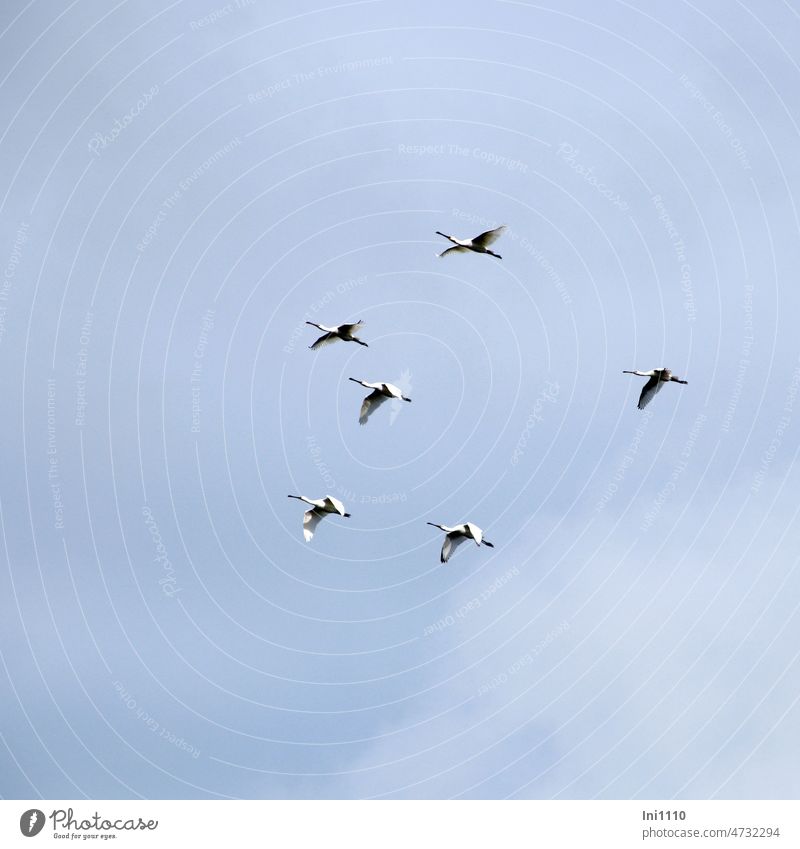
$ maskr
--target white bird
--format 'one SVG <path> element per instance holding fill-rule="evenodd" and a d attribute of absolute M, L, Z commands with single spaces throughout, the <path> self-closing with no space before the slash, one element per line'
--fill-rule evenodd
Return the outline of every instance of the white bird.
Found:
<path fill-rule="evenodd" d="M 440 559 L 441 563 L 446 563 L 457 547 L 463 542 L 468 539 L 474 540 L 479 547 L 482 544 L 490 547 L 494 547 L 492 543 L 484 539 L 482 530 L 474 524 L 469 522 L 450 527 L 429 522 L 427 524 L 431 525 L 445 532 L 446 536 L 441 552 Z"/>
<path fill-rule="evenodd" d="M 647 371 L 633 371 L 623 370 L 623 373 L 627 373 L 650 378 L 643 388 L 638 403 L 638 409 L 643 410 L 654 396 L 658 393 L 664 384 L 671 381 L 682 384 L 686 384 L 689 382 L 672 375 L 669 369 L 663 367 Z"/>
<path fill-rule="evenodd" d="M 351 514 L 346 512 L 343 503 L 337 499 L 329 495 L 321 499 L 310 499 L 304 496 L 294 495 L 288 495 L 288 497 L 300 500 L 312 506 L 312 508 L 304 513 L 303 523 L 304 527 L 303 532 L 306 543 L 311 540 L 318 524 L 328 513 L 337 513 L 343 517 L 349 518 Z"/>
<path fill-rule="evenodd" d="M 399 388 L 390 383 L 382 382 L 367 382 L 353 378 L 348 379 L 374 391 L 365 397 L 360 410 L 359 423 L 365 425 L 369 417 L 377 408 L 387 400 L 393 398 L 405 401 L 410 403 L 411 399 L 404 396 Z"/>
<path fill-rule="evenodd" d="M 308 348 L 315 350 L 338 339 L 345 341 L 355 342 L 363 346 L 368 346 L 366 343 L 359 339 L 355 335 L 364 323 L 361 319 L 358 322 L 329 327 L 306 320 L 306 324 L 316 327 L 325 332 Z"/>
<path fill-rule="evenodd" d="M 436 234 L 442 236 L 455 244 L 455 246 L 447 249 L 438 256 L 442 257 L 452 252 L 463 252 L 470 251 L 488 254 L 501 260 L 502 257 L 488 249 L 487 246 L 493 244 L 502 234 L 506 228 L 506 225 L 502 225 L 495 229 L 487 231 L 471 239 L 462 240 L 436 230 Z"/>

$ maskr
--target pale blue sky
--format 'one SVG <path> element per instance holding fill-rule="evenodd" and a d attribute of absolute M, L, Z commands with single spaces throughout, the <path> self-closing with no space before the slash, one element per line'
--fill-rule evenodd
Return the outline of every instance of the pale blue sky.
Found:
<path fill-rule="evenodd" d="M 7 798 L 226 797 L 794 798 L 800 791 L 795 763 L 799 737 L 797 452 L 800 423 L 797 271 L 800 13 L 789 3 L 492 2 L 470 12 L 457 2 L 266 3 L 6 3 L 0 15 L 2 133 L 0 335 L 5 406 L 0 548 L 0 795 Z M 502 222 L 510 228 L 495 247 L 504 260 L 475 255 L 435 258 L 446 245 L 434 230 L 468 237 Z M 310 545 L 302 541 L 301 506 L 285 495 L 339 496 L 353 518 L 324 520 Z M 347 377 L 400 384 L 413 404 L 383 407 L 363 429 L 356 421 L 363 391 Z M 425 522 L 480 524 L 495 549 L 463 546 L 445 568 L 438 563 L 441 535 Z M 366 347 L 338 344 L 312 353 L 308 319 L 330 324 L 363 319 Z M 644 414 L 635 408 L 642 381 L 620 371 L 664 366 L 690 382 L 666 387 Z"/>

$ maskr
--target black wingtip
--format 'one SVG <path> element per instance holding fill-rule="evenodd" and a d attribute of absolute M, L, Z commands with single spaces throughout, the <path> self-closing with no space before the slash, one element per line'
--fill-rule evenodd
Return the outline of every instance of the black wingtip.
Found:
<path fill-rule="evenodd" d="M 344 513 L 343 516 L 345 518 L 350 518 L 351 516 L 351 514 L 349 513 Z"/>
<path fill-rule="evenodd" d="M 482 540 L 483 544 L 489 547 L 494 547 L 493 543 L 489 542 L 490 541 Z"/>

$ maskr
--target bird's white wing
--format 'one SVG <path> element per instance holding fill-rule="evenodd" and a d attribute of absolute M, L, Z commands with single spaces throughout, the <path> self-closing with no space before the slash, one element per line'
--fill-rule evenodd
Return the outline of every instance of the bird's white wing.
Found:
<path fill-rule="evenodd" d="M 343 324 L 338 328 L 340 332 L 347 335 L 351 335 L 357 332 L 363 326 L 364 322 L 359 320 L 358 322 L 349 324 Z"/>
<path fill-rule="evenodd" d="M 319 522 L 321 521 L 325 514 L 317 508 L 305 512 L 303 522 L 303 532 L 305 541 L 309 542 L 312 538 Z"/>
<path fill-rule="evenodd" d="M 485 247 L 494 243 L 502 234 L 506 228 L 506 224 L 495 229 L 487 231 L 472 239 L 473 246 Z"/>
<path fill-rule="evenodd" d="M 446 563 L 458 546 L 462 544 L 467 539 L 463 534 L 457 533 L 448 533 L 445 538 L 441 552 L 440 559 L 441 563 Z"/>
<path fill-rule="evenodd" d="M 365 397 L 360 410 L 359 423 L 365 425 L 370 415 L 383 403 L 389 399 L 380 390 L 376 389 Z"/>
<path fill-rule="evenodd" d="M 643 388 L 638 403 L 638 409 L 643 410 L 656 394 L 659 392 L 663 385 L 663 383 L 660 379 L 660 372 L 656 372 L 648 381 Z"/>
<path fill-rule="evenodd" d="M 469 252 L 468 248 L 461 246 L 453 246 L 443 251 L 442 253 L 438 254 L 439 258 L 443 257 L 448 254 L 454 252 Z"/>
<path fill-rule="evenodd" d="M 319 348 L 329 344 L 339 338 L 335 333 L 328 332 L 323 335 L 316 340 L 310 347 L 310 349 L 315 350 Z"/>
<path fill-rule="evenodd" d="M 478 545 L 481 543 L 483 534 L 481 529 L 476 525 L 472 523 L 465 523 L 467 528 L 469 529 L 472 534 L 473 538 Z"/>
<path fill-rule="evenodd" d="M 340 515 L 344 516 L 345 512 L 346 512 L 343 503 L 339 500 L 331 496 L 327 496 L 326 499 L 335 509 Z"/>
<path fill-rule="evenodd" d="M 396 386 L 392 384 L 388 383 L 383 383 L 383 387 L 396 398 L 401 398 L 402 394 L 401 390 Z"/>

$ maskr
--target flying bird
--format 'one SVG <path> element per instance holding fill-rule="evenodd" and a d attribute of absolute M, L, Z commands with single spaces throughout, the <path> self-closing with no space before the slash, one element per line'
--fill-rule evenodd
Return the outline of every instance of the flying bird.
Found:
<path fill-rule="evenodd" d="M 411 403 L 411 399 L 404 396 L 399 388 L 390 383 L 382 382 L 367 382 L 353 378 L 348 379 L 359 384 L 373 391 L 365 397 L 360 410 L 359 421 L 360 425 L 365 425 L 368 419 L 373 412 L 387 400 L 392 398 L 402 400 Z"/>
<path fill-rule="evenodd" d="M 463 542 L 468 539 L 474 540 L 478 546 L 483 545 L 490 547 L 494 547 L 492 543 L 483 538 L 483 533 L 481 529 L 474 524 L 469 522 L 450 527 L 429 522 L 427 524 L 431 525 L 445 532 L 446 535 L 441 552 L 440 558 L 440 562 L 446 563 L 457 547 Z"/>
<path fill-rule="evenodd" d="M 472 239 L 459 239 L 436 230 L 436 234 L 442 236 L 450 241 L 454 243 L 454 247 L 449 248 L 442 252 L 438 257 L 442 257 L 452 252 L 465 252 L 470 251 L 488 254 L 502 260 L 501 256 L 489 250 L 487 246 L 493 244 L 502 234 L 506 228 L 506 224 L 499 227 L 485 232 Z"/>
<path fill-rule="evenodd" d="M 304 513 L 303 526 L 304 541 L 309 542 L 312 538 L 319 522 L 324 518 L 326 514 L 337 513 L 343 517 L 349 518 L 351 514 L 346 512 L 343 503 L 337 499 L 329 495 L 321 499 L 310 499 L 304 496 L 298 495 L 288 495 L 288 497 L 300 500 L 312 506 L 312 508 Z"/>
<path fill-rule="evenodd" d="M 686 384 L 689 382 L 672 375 L 672 372 L 666 368 L 661 368 L 648 371 L 633 371 L 623 370 L 623 373 L 627 373 L 650 378 L 644 386 L 640 395 L 638 405 L 638 409 L 643 410 L 651 400 L 660 390 L 664 384 L 671 381 L 682 384 Z"/>
<path fill-rule="evenodd" d="M 367 343 L 357 338 L 355 334 L 359 331 L 364 322 L 360 319 L 358 322 L 329 327 L 324 325 L 315 323 L 307 320 L 306 324 L 313 326 L 325 332 L 308 348 L 315 350 L 332 342 L 338 339 L 347 342 L 355 342 L 363 346 L 368 346 Z"/>

